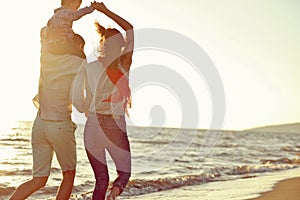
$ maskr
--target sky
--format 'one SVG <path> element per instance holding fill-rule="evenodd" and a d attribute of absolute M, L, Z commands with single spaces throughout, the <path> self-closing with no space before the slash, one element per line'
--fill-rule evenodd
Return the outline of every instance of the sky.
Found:
<path fill-rule="evenodd" d="M 182 35 L 200 46 L 207 54 L 215 66 L 224 88 L 225 100 L 225 119 L 223 129 L 240 130 L 255 127 L 268 125 L 300 122 L 300 61 L 299 57 L 300 47 L 300 2 L 296 0 L 213 0 L 209 1 L 199 0 L 180 1 L 176 0 L 103 0 L 107 7 L 132 23 L 135 29 L 152 28 L 169 30 Z M 54 9 L 60 6 L 60 0 L 31 0 L 23 1 L 17 0 L 13 5 L 8 1 L 2 2 L 3 11 L 1 15 L 2 73 L 0 73 L 0 84 L 1 96 L 0 113 L 1 126 L 6 126 L 18 120 L 35 120 L 36 110 L 31 100 L 37 92 L 40 65 L 39 60 L 40 52 L 39 29 L 45 25 L 52 14 Z M 134 52 L 132 70 L 137 70 L 146 65 L 152 66 L 156 65 L 167 66 L 168 70 L 173 69 L 188 84 L 188 88 L 193 91 L 196 104 L 195 111 L 199 113 L 199 118 L 190 123 L 185 118 L 189 118 L 189 108 L 185 107 L 186 99 L 181 97 L 168 82 L 151 82 L 151 76 L 147 77 L 150 83 L 134 88 L 133 97 L 133 107 L 130 112 L 132 124 L 140 126 L 158 126 L 196 128 L 209 128 L 214 114 L 211 91 L 204 78 L 195 72 L 190 64 L 179 56 L 171 53 L 153 49 Z M 93 54 L 94 47 L 97 42 L 97 36 L 94 30 L 93 23 L 95 19 L 107 26 L 119 28 L 113 21 L 109 20 L 102 14 L 96 11 L 74 23 L 74 30 L 83 36 L 86 42 L 85 51 L 87 55 Z M 80 121 L 82 116 L 74 114 L 75 121 Z M 89 1 L 83 0 L 82 6 L 89 5 Z M 169 78 L 168 74 L 162 74 Z"/>

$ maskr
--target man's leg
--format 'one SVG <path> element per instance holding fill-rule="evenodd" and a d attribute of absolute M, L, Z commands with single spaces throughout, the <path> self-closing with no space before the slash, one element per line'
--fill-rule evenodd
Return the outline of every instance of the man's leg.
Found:
<path fill-rule="evenodd" d="M 17 188 L 17 189 L 10 198 L 10 200 L 23 200 L 30 196 L 32 194 L 36 191 L 45 186 L 48 179 L 48 177 L 33 177 L 31 180 L 24 183 Z"/>
<path fill-rule="evenodd" d="M 36 191 L 45 186 L 49 176 L 53 152 L 52 148 L 45 137 L 45 131 L 44 133 L 45 123 L 38 115 L 34 122 L 32 129 L 32 136 L 31 141 L 32 145 L 33 165 L 33 178 L 29 181 L 26 182 L 19 186 L 13 194 L 10 199 L 13 200 L 24 200 Z"/>
<path fill-rule="evenodd" d="M 75 170 L 68 170 L 70 171 L 63 172 L 63 179 L 59 188 L 57 195 L 56 200 L 68 200 L 71 194 L 73 187 L 73 186 L 75 175 L 76 174 Z"/>
<path fill-rule="evenodd" d="M 74 180 L 76 171 L 76 141 L 74 133 L 77 126 L 70 120 L 65 121 L 57 122 L 50 123 L 47 130 L 47 137 L 51 144 L 55 153 L 59 163 L 63 172 L 63 179 L 58 190 L 56 198 L 58 200 L 68 200 L 71 194 L 73 187 Z"/>

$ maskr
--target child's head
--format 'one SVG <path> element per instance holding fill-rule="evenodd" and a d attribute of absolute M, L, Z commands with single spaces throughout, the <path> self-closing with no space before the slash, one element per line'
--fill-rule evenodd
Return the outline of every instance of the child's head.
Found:
<path fill-rule="evenodd" d="M 61 6 L 66 7 L 73 10 L 77 10 L 80 6 L 82 2 L 82 0 L 61 0 Z"/>

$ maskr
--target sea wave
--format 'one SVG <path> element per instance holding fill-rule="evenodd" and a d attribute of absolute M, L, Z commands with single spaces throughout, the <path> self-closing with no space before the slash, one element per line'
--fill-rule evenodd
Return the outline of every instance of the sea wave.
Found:
<path fill-rule="evenodd" d="M 281 171 L 300 167 L 300 163 L 298 159 L 290 160 L 286 158 L 281 158 L 283 159 L 274 160 L 274 162 L 269 161 L 265 163 L 258 165 L 244 165 L 231 168 L 227 167 L 216 167 L 211 169 L 207 172 L 199 175 L 189 175 L 181 176 L 173 178 L 168 178 L 153 180 L 131 180 L 128 185 L 123 194 L 129 196 L 134 196 L 148 193 L 166 190 L 172 189 L 184 186 L 198 185 L 214 181 L 220 181 L 236 179 L 241 178 L 247 178 L 256 177 L 256 174 L 259 173 Z"/>
<path fill-rule="evenodd" d="M 18 169 L 11 171 L 13 170 L 0 170 L 0 177 L 3 176 L 31 176 L 32 174 L 32 169 L 28 169 L 28 168 L 26 169 Z M 51 173 L 61 173 L 61 169 L 54 167 L 51 168 Z"/>
<path fill-rule="evenodd" d="M 12 194 L 15 189 L 16 188 L 12 187 L 0 186 L 0 200 L 2 200 L 3 195 L 4 196 L 7 196 L 11 194 Z"/>
<path fill-rule="evenodd" d="M 22 175 L 30 176 L 32 174 L 32 170 L 30 169 L 23 169 L 21 170 L 10 171 L 6 170 L 0 170 L 0 176 L 24 176 Z"/>
<path fill-rule="evenodd" d="M 3 142 L 30 142 L 30 138 L 26 137 L 27 138 L 15 137 L 12 137 L 8 138 L 0 138 L 0 142 L 2 143 Z"/>
<path fill-rule="evenodd" d="M 300 166 L 295 165 L 283 164 L 269 165 L 271 164 L 265 164 L 263 165 L 257 165 L 251 166 L 245 165 L 236 167 L 230 171 L 226 172 L 227 175 L 238 175 L 251 174 L 258 173 L 273 172 L 283 170 L 298 168 Z"/>
<path fill-rule="evenodd" d="M 300 159 L 294 159 L 282 158 L 280 159 L 275 160 L 267 159 L 263 159 L 260 161 L 264 164 L 300 164 Z"/>

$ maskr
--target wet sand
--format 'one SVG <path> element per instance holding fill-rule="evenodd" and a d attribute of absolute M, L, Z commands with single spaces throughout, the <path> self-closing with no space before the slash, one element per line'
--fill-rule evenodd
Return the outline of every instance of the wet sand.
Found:
<path fill-rule="evenodd" d="M 293 178 L 281 181 L 274 186 L 273 190 L 263 193 L 262 194 L 260 197 L 252 199 L 253 200 L 300 200 L 300 177 L 296 178 Z"/>

